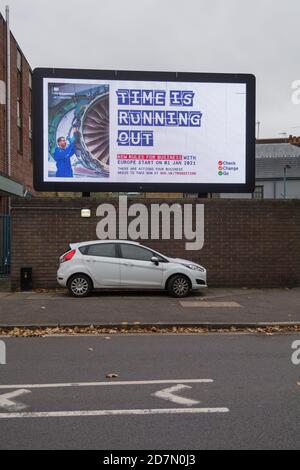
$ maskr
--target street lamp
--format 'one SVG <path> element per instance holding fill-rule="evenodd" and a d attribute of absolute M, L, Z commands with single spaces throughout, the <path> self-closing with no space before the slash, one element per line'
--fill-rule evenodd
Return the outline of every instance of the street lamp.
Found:
<path fill-rule="evenodd" d="M 287 195 L 287 169 L 291 169 L 291 166 L 287 164 L 287 165 L 284 166 L 283 173 L 283 181 L 284 187 L 283 198 L 286 199 Z"/>

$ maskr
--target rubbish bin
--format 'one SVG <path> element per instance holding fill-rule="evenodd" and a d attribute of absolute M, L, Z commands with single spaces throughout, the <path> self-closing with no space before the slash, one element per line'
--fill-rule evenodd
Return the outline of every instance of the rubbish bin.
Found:
<path fill-rule="evenodd" d="M 20 271 L 20 287 L 21 291 L 28 291 L 32 290 L 32 267 L 22 267 Z"/>

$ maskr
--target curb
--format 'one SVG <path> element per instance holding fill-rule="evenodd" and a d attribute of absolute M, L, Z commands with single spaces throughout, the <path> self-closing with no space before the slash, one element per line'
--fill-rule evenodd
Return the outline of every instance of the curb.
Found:
<path fill-rule="evenodd" d="M 19 328 L 34 329 L 57 328 L 91 328 L 89 327 L 108 329 L 117 329 L 156 328 L 161 329 L 184 328 L 201 328 L 210 330 L 219 329 L 229 329 L 233 328 L 242 329 L 248 329 L 271 328 L 277 327 L 281 328 L 288 327 L 300 327 L 300 322 L 266 322 L 244 323 L 208 323 L 210 322 L 202 323 L 197 322 L 189 323 L 140 323 L 136 322 L 132 323 L 123 322 L 123 323 L 108 324 L 96 323 L 79 323 L 75 324 L 68 323 L 56 324 L 58 323 L 48 324 L 0 324 L 0 329 L 8 329 Z"/>

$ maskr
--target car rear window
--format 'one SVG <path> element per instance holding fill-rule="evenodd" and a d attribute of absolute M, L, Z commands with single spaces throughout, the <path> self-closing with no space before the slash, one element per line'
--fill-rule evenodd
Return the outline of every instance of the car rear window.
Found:
<path fill-rule="evenodd" d="M 84 255 L 92 256 L 107 257 L 116 257 L 116 244 L 110 243 L 102 243 L 104 244 L 87 245 L 79 248 L 80 252 Z"/>
<path fill-rule="evenodd" d="M 88 245 L 80 247 L 79 246 L 79 250 L 83 255 L 87 254 L 88 249 Z"/>

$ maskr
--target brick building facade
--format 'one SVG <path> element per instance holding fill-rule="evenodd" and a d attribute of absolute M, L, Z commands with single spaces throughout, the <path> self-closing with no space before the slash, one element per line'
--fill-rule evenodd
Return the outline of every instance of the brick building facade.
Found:
<path fill-rule="evenodd" d="M 15 190 L 20 196 L 24 190 L 33 193 L 32 172 L 32 140 L 31 117 L 31 71 L 30 66 L 13 35 L 10 32 L 10 43 L 11 97 L 10 113 L 11 121 L 11 172 L 9 176 L 8 158 L 6 141 L 7 119 L 7 108 L 6 104 L 7 92 L 7 39 L 6 22 L 0 13 L 0 93 L 1 97 L 0 102 L 0 214 L 8 213 L 8 193 L 14 194 Z"/>

